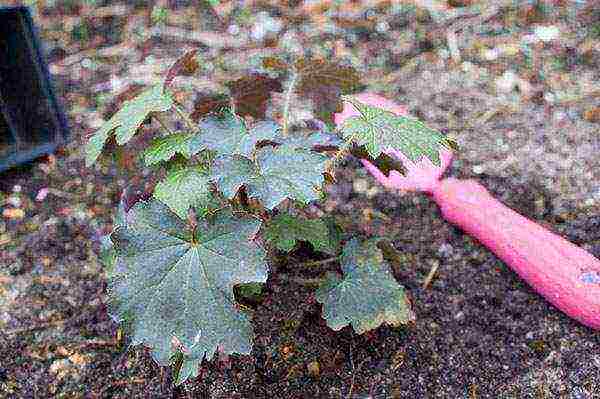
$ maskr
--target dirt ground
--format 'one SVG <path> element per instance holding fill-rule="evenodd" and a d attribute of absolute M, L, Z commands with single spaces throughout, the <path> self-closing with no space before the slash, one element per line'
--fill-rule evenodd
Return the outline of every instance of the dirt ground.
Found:
<path fill-rule="evenodd" d="M 202 75 L 176 81 L 180 88 L 191 87 L 202 94 L 219 91 L 224 77 L 241 73 L 263 56 L 285 49 L 295 54 L 341 58 L 362 72 L 364 86 L 406 105 L 410 113 L 456 138 L 461 149 L 447 175 L 478 180 L 504 203 L 600 257 L 600 11 L 593 2 L 529 1 L 418 1 L 405 3 L 386 1 L 270 1 L 222 2 L 210 9 L 203 1 L 157 1 L 170 10 L 162 22 L 149 1 L 40 1 L 34 11 L 47 51 L 50 69 L 73 130 L 71 140 L 59 153 L 0 175 L 0 398 L 562 398 L 577 399 L 600 398 L 600 335 L 563 315 L 534 292 L 486 248 L 444 220 L 434 202 L 421 194 L 395 195 L 380 188 L 353 157 L 345 160 L 328 192 L 328 200 L 312 210 L 331 212 L 349 232 L 387 236 L 402 254 L 391 261 L 396 279 L 407 288 L 418 321 L 401 328 L 382 327 L 360 336 L 347 327 L 337 333 L 326 326 L 314 296 L 314 280 L 340 266 L 334 263 L 307 270 L 293 267 L 312 255 L 301 247 L 288 262 L 273 264 L 263 302 L 255 306 L 253 322 L 256 337 L 252 354 L 204 362 L 199 376 L 174 389 L 170 369 L 157 366 L 143 347 L 124 352 L 117 339 L 117 324 L 107 316 L 105 272 L 97 259 L 99 237 L 109 231 L 121 190 L 128 185 L 142 186 L 152 171 L 134 172 L 135 162 L 123 157 L 86 170 L 81 151 L 82 143 L 134 88 L 157 81 L 168 66 L 187 49 L 199 48 L 205 63 Z M 313 107 L 298 100 L 292 104 L 292 121 L 312 117 Z M 282 98 L 275 92 L 266 114 L 275 115 Z M 433 266 L 439 270 L 427 289 L 421 284 Z"/>

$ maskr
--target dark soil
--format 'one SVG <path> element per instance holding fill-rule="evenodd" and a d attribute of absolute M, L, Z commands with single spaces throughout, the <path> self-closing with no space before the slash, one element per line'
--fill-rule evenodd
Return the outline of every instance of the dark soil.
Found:
<path fill-rule="evenodd" d="M 113 46 L 135 40 L 130 27 L 144 24 L 148 10 L 145 2 L 98 1 L 98 6 L 130 5 L 127 11 L 114 11 L 109 28 L 93 34 L 100 12 L 76 6 L 77 2 L 57 1 L 55 7 L 39 8 L 38 21 L 50 55 L 51 69 L 69 114 L 73 139 L 60 153 L 0 175 L 0 204 L 4 210 L 23 209 L 24 217 L 6 212 L 0 222 L 0 398 L 562 398 L 577 399 L 600 398 L 600 335 L 563 315 L 534 292 L 486 248 L 444 220 L 434 202 L 421 194 L 396 195 L 381 190 L 352 157 L 337 171 L 337 183 L 328 187 L 329 199 L 309 212 L 333 212 L 338 223 L 354 234 L 387 236 L 401 255 L 390 258 L 396 279 L 406 287 L 417 316 L 417 323 L 401 328 L 382 327 L 360 336 L 348 327 L 336 332 L 327 327 L 314 296 L 315 284 L 324 271 L 337 269 L 335 262 L 310 269 L 294 266 L 315 256 L 305 246 L 298 249 L 287 262 L 273 263 L 263 302 L 254 306 L 255 345 L 251 356 L 233 356 L 204 362 L 199 376 L 174 389 L 170 369 L 156 365 L 145 348 L 124 351 L 117 337 L 118 325 L 108 317 L 105 305 L 105 273 L 97 259 L 98 237 L 108 232 L 121 190 L 128 185 L 143 187 L 151 171 L 134 178 L 135 161 L 119 158 L 117 163 L 131 168 L 119 171 L 113 161 L 86 170 L 80 151 L 85 136 L 98 127 L 114 95 L 98 88 L 113 76 L 128 83 L 149 72 L 133 67 L 148 56 L 171 60 L 183 53 L 182 43 L 163 38 L 132 44 L 121 54 Z M 210 37 L 199 44 L 213 68 L 211 80 L 238 71 L 253 54 L 299 43 L 305 51 L 319 54 L 336 45 L 362 69 L 366 86 L 407 105 L 412 114 L 457 137 L 461 150 L 448 175 L 478 180 L 501 201 L 600 257 L 600 190 L 599 135 L 600 111 L 597 94 L 582 94 L 577 82 L 597 82 L 600 63 L 600 17 L 593 6 L 551 6 L 550 0 L 534 7 L 503 8 L 483 23 L 460 31 L 462 60 L 458 64 L 447 55 L 443 23 L 437 24 L 424 8 L 395 9 L 387 2 L 350 2 L 333 14 L 317 8 L 302 11 L 301 2 L 256 2 L 255 9 L 217 7 L 215 13 L 196 13 L 192 2 L 170 1 L 177 28 L 194 29 L 197 17 L 222 19 L 203 28 L 234 25 L 245 33 L 258 24 L 259 10 L 283 23 L 277 34 L 255 40 L 249 48 L 237 48 Z M 480 55 L 483 48 L 518 48 L 539 24 L 560 27 L 560 37 L 551 43 L 530 44 L 527 50 L 507 51 L 491 60 Z M 504 94 L 493 90 L 506 70 L 511 69 L 532 86 L 526 94 L 523 86 Z M 428 288 L 422 288 L 423 279 L 436 264 L 440 268 Z M 60 24 L 74 24 L 70 34 L 61 33 Z M 35 200 L 43 189 L 50 189 L 45 199 Z M 97 55 L 101 49 L 114 51 L 115 55 Z M 550 102 L 548 92 L 560 99 Z"/>

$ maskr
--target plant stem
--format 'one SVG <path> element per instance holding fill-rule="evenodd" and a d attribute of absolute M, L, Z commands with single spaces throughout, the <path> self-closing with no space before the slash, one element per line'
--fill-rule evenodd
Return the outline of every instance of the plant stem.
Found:
<path fill-rule="evenodd" d="M 286 137 L 288 132 L 289 108 L 290 110 L 291 97 L 298 77 L 298 73 L 294 72 L 288 87 L 286 91 L 285 98 L 283 114 L 283 122 L 282 133 L 283 137 Z"/>
<path fill-rule="evenodd" d="M 328 258 L 323 260 L 317 261 L 312 261 L 301 263 L 297 266 L 319 266 L 328 264 L 339 260 L 341 256 L 337 256 L 337 257 Z"/>
<path fill-rule="evenodd" d="M 428 274 L 423 282 L 422 287 L 422 289 L 427 289 L 431 283 L 437 271 L 439 266 L 438 264 L 434 264 L 430 270 Z"/>
<path fill-rule="evenodd" d="M 153 113 L 152 117 L 157 121 L 166 132 L 170 135 L 174 134 L 174 132 L 167 124 L 162 115 L 161 115 L 157 113 Z"/>
<path fill-rule="evenodd" d="M 199 129 L 198 128 L 190 118 L 188 114 L 183 110 L 178 106 L 180 105 L 175 104 L 174 106 L 175 110 L 179 116 L 186 124 L 191 131 L 195 133 L 199 133 Z"/>

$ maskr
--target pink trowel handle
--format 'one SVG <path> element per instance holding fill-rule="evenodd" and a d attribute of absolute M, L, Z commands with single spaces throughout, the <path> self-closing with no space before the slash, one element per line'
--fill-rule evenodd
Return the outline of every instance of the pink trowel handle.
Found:
<path fill-rule="evenodd" d="M 550 302 L 569 316 L 592 328 L 600 329 L 600 261 L 584 250 L 510 209 L 492 197 L 484 187 L 473 180 L 460 180 L 453 178 L 439 180 L 452 159 L 452 153 L 446 150 L 440 151 L 441 165 L 437 167 L 425 158 L 414 164 L 396 149 L 386 149 L 387 154 L 398 158 L 407 169 L 406 176 L 391 170 L 388 177 L 367 160 L 361 160 L 366 169 L 381 183 L 388 188 L 403 191 L 418 191 L 430 194 L 438 204 L 446 220 L 457 225 L 485 245 Z M 406 114 L 406 109 L 390 100 L 372 93 L 362 93 L 355 96 L 357 100 L 386 109 L 400 115 Z M 359 113 L 349 104 L 345 102 L 343 112 L 335 114 L 335 122 L 339 126 L 348 118 Z"/>
<path fill-rule="evenodd" d="M 474 180 L 463 180 L 448 178 L 440 182 L 433 192 L 433 197 L 439 206 L 445 219 L 458 226 L 477 239 L 501 259 L 550 302 L 569 316 L 592 328 L 600 329 L 600 261 L 586 251 L 544 228 L 507 207 L 491 196 L 485 188 Z"/>

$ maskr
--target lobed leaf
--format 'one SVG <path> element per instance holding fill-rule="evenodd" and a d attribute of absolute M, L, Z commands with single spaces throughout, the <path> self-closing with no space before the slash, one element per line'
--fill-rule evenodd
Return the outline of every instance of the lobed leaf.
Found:
<path fill-rule="evenodd" d="M 254 150 L 256 144 L 261 141 L 266 141 L 273 140 L 280 135 L 280 127 L 274 121 L 261 121 L 257 123 L 248 131 L 242 118 L 230 112 L 225 112 L 224 115 L 210 115 L 200 121 L 199 126 L 202 133 L 196 136 L 192 139 L 190 144 L 192 153 L 196 153 L 204 149 L 209 149 L 215 151 L 221 155 L 242 155 L 247 157 L 251 155 Z"/>
<path fill-rule="evenodd" d="M 253 282 L 265 282 L 267 278 L 265 251 L 249 240 L 257 233 L 261 222 L 255 219 L 234 217 L 229 210 L 217 212 L 211 219 L 202 219 L 200 225 L 193 231 L 160 201 L 152 200 L 147 202 L 138 202 L 127 214 L 127 225 L 118 227 L 111 235 L 117 254 L 117 264 L 109 277 L 108 292 L 108 308 L 112 317 L 127 324 L 132 336 L 131 345 L 142 343 L 152 348 L 153 359 L 164 366 L 180 350 L 183 354 L 183 362 L 177 383 L 181 383 L 191 375 L 198 373 L 198 363 L 204 358 L 210 360 L 218 349 L 227 354 L 235 353 L 250 354 L 253 334 L 249 315 L 239 309 L 235 302 L 233 291 L 235 285 Z"/>
<path fill-rule="evenodd" d="M 319 288 L 316 294 L 317 301 L 323 304 L 323 313 L 329 327 L 335 330 L 339 330 L 348 325 L 352 325 L 355 331 L 360 334 L 376 328 L 385 323 L 395 326 L 407 323 L 415 319 L 403 287 L 397 283 L 392 274 L 389 265 L 384 261 L 382 251 L 376 246 L 377 240 L 373 239 L 362 242 L 354 238 L 344 246 L 341 263 L 344 276 L 340 279 L 335 273 L 329 273 L 327 281 Z"/>
<path fill-rule="evenodd" d="M 155 139 L 151 143 L 149 147 L 144 151 L 143 156 L 145 164 L 148 166 L 154 165 L 162 161 L 167 161 L 173 157 L 176 153 L 180 153 L 187 158 L 191 158 L 190 142 L 194 134 L 180 132 Z"/>
<path fill-rule="evenodd" d="M 120 110 L 115 113 L 90 139 L 87 144 L 85 149 L 86 157 L 86 166 L 91 166 L 98 158 L 110 134 L 114 132 L 117 144 L 122 145 L 128 142 L 134 135 L 144 120 L 153 112 L 160 112 L 169 110 L 173 106 L 173 101 L 170 95 L 163 91 L 163 84 L 158 84 L 144 91 L 133 99 L 125 102 Z"/>
<path fill-rule="evenodd" d="M 287 214 L 279 214 L 273 218 L 265 228 L 264 238 L 282 251 L 289 252 L 293 249 L 298 241 L 307 241 L 311 243 L 316 251 L 324 252 L 332 255 L 336 254 L 339 248 L 339 242 L 335 237 L 330 234 L 329 226 L 322 219 L 308 219 Z"/>
<path fill-rule="evenodd" d="M 307 203 L 319 198 L 315 188 L 323 184 L 323 173 L 326 167 L 326 156 L 306 150 L 283 145 L 278 147 L 267 146 L 256 151 L 256 161 L 237 155 L 225 155 L 216 158 L 212 168 L 212 177 L 223 194 L 228 198 L 232 199 L 243 185 L 249 197 L 258 199 L 262 202 L 264 207 L 270 210 L 287 198 L 293 199 L 303 203 Z"/>
<path fill-rule="evenodd" d="M 204 169 L 197 166 L 192 167 L 176 168 L 170 171 L 164 180 L 157 184 L 154 191 L 154 197 L 166 205 L 178 216 L 183 219 L 187 218 L 189 208 L 193 206 L 200 207 L 204 204 L 208 204 L 210 195 L 209 177 Z"/>
<path fill-rule="evenodd" d="M 441 146 L 451 149 L 456 149 L 456 144 L 453 139 L 447 137 L 438 131 L 428 127 L 420 121 L 411 117 L 401 116 L 385 110 L 362 103 L 347 96 L 343 98 L 349 102 L 359 111 L 361 115 L 348 118 L 344 123 L 341 130 L 344 138 L 349 142 L 353 142 L 359 145 L 364 145 L 371 158 L 375 158 L 390 149 L 395 149 L 400 151 L 413 162 L 417 162 L 423 156 L 429 158 L 434 165 L 440 166 L 441 162 L 439 152 Z"/>
<path fill-rule="evenodd" d="M 275 139 L 275 142 L 297 148 L 311 149 L 315 147 L 337 147 L 342 145 L 343 141 L 336 135 L 327 132 L 317 131 L 307 135 L 300 134 L 294 135 L 290 135 L 284 138 L 280 137 Z"/>

